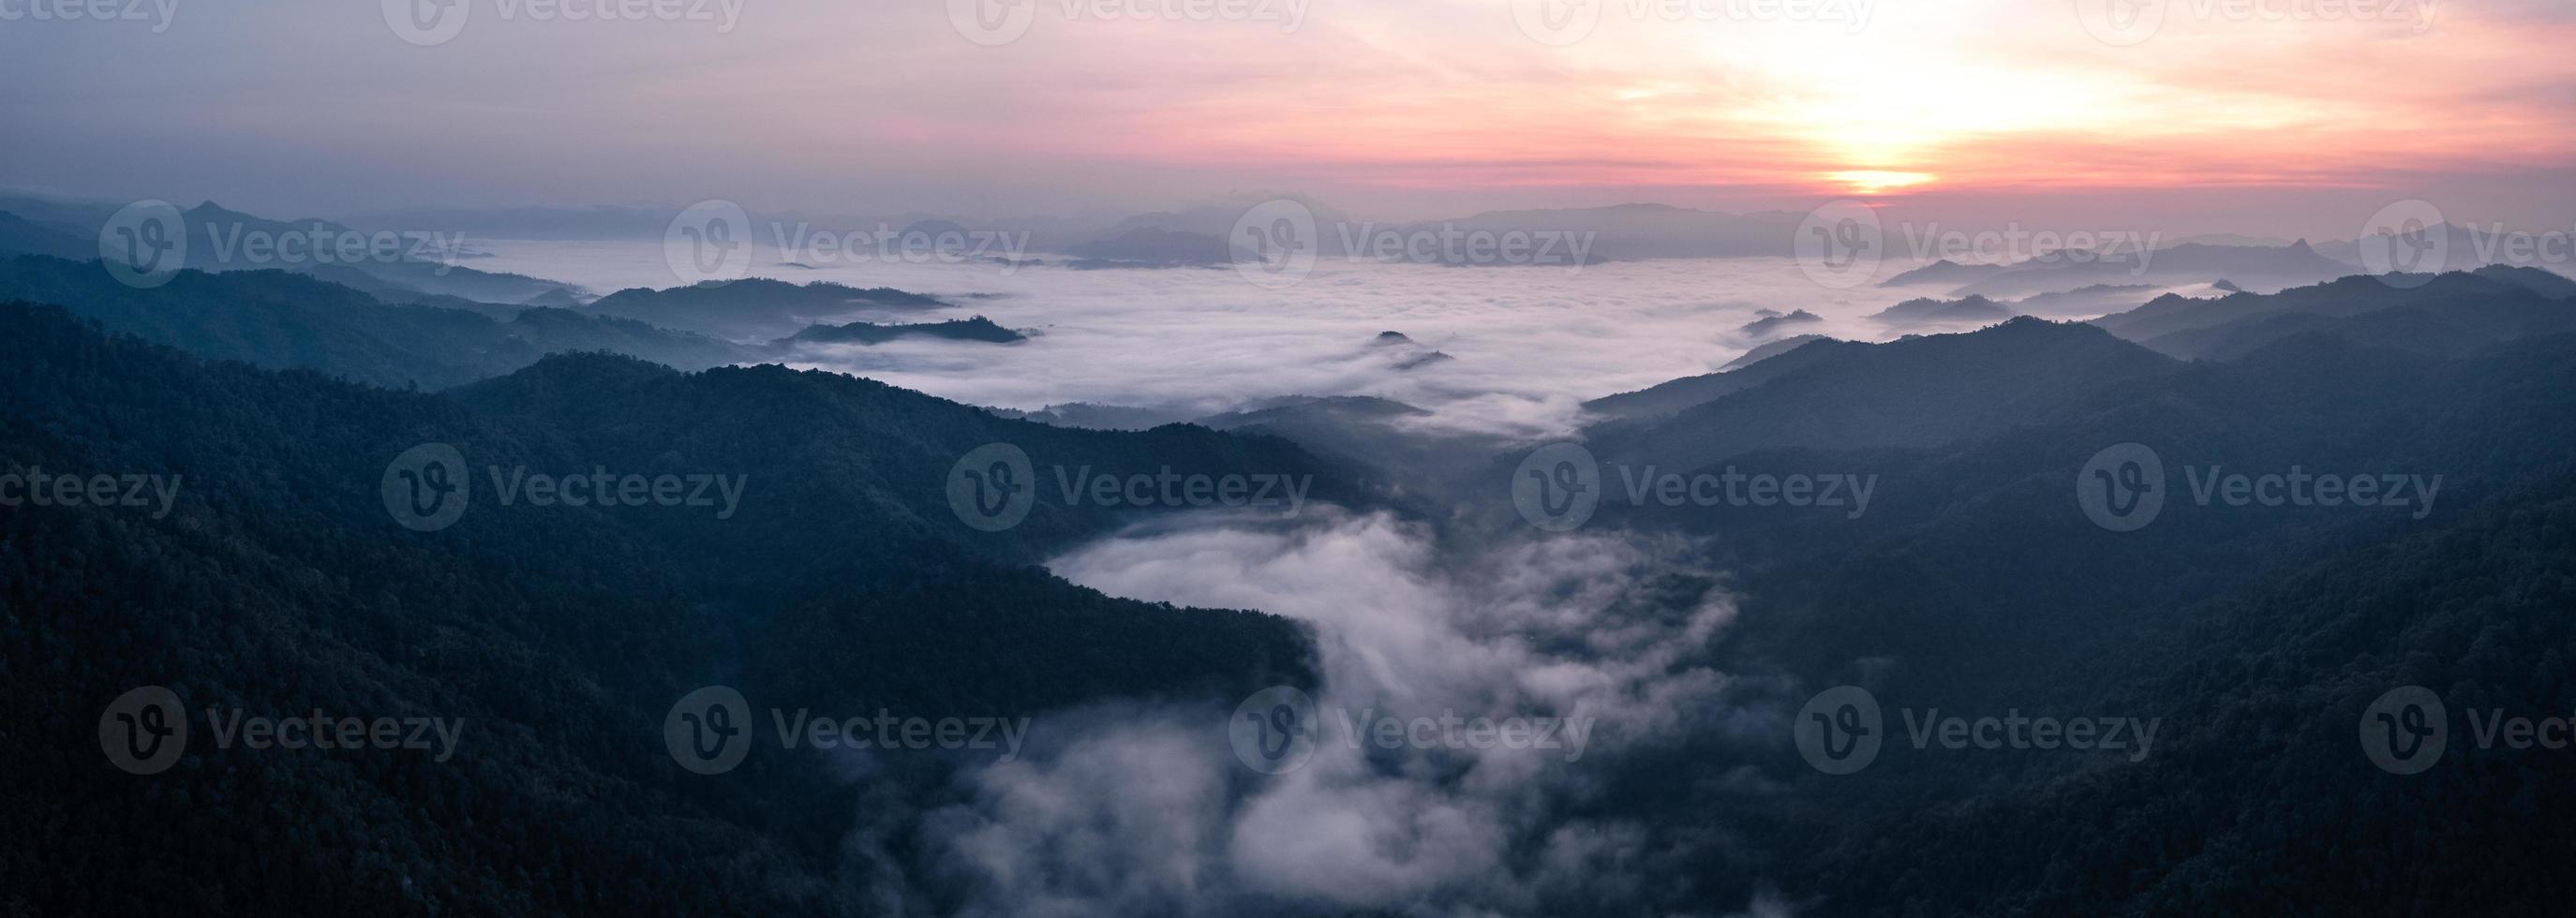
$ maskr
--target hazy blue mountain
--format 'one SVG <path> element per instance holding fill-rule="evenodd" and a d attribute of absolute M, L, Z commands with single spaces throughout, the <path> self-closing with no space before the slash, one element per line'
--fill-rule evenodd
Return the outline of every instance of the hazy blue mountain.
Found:
<path fill-rule="evenodd" d="M 1915 337 L 1881 344 L 1820 341 L 1734 372 L 1772 375 L 1764 382 L 1720 395 L 1658 420 L 1609 423 L 1590 434 L 1603 461 L 1686 471 L 1753 450 L 1798 447 L 1832 449 L 1929 445 L 2038 422 L 2071 410 L 2092 393 L 2131 380 L 2172 372 L 2178 363 L 2090 326 L 2017 318 L 1976 332 Z M 1630 400 L 1649 405 L 1669 404 L 1668 398 Z"/>
<path fill-rule="evenodd" d="M 2052 318 L 2097 316 L 2133 308 L 2154 295 L 2158 287 L 2151 284 L 2098 284 L 2067 291 L 2037 294 L 2012 302 L 2012 308 L 2024 314 Z M 2230 282 L 2220 280 L 2215 283 L 2228 286 L 2216 288 L 2226 292 L 2236 292 Z"/>
<path fill-rule="evenodd" d="M 1980 263 L 1960 263 L 1945 258 L 1925 265 L 1901 272 L 1880 283 L 1880 287 L 1906 286 L 1920 284 L 1954 287 L 2007 270 L 2003 265 Z"/>
<path fill-rule="evenodd" d="M 1774 340 L 1755 347 L 1718 368 L 1719 372 L 1732 371 L 1797 349 L 1810 342 L 1824 340 L 1837 340 L 1821 334 L 1802 334 Z"/>
<path fill-rule="evenodd" d="M 2210 282 L 2224 277 L 2248 288 L 2281 288 L 2315 283 L 2354 273 L 2355 265 L 2323 256 L 2302 240 L 2288 246 L 2273 248 L 2186 243 L 2148 253 L 2120 252 L 2120 260 L 2074 261 L 2068 255 L 2022 262 L 1956 289 L 1954 295 L 1980 294 L 2002 298 L 2071 290 L 2099 284 L 2139 284 L 2174 285 Z"/>
<path fill-rule="evenodd" d="M 1087 262 L 1113 265 L 1162 266 L 1200 266 L 1229 264 L 1236 260 L 1225 238 L 1194 232 L 1170 230 L 1154 227 L 1138 227 L 1107 238 L 1066 246 L 1066 252 Z"/>
<path fill-rule="evenodd" d="M 837 866 L 851 813 L 867 807 L 929 810 L 944 761 L 892 756 L 858 783 L 829 755 L 769 747 L 721 782 L 682 773 L 663 748 L 659 727 L 674 700 L 698 686 L 725 682 L 767 706 L 939 716 L 1041 717 L 1031 744 L 1049 742 L 1043 715 L 1097 699 L 1237 697 L 1262 685 L 1313 683 L 1310 637 L 1275 616 L 1116 600 L 1052 577 L 1022 560 L 1118 518 L 1048 500 L 1011 536 L 986 541 L 953 521 L 937 484 L 959 451 L 997 439 L 1023 443 L 1033 456 L 1126 472 L 1159 462 L 1296 471 L 1295 448 L 1198 430 L 1106 435 L 1025 424 L 862 380 L 769 367 L 687 375 L 599 354 L 560 358 L 447 397 L 197 361 L 129 338 L 107 338 L 56 309 L 0 304 L 0 422 L 15 461 L 51 468 L 129 468 L 183 476 L 183 496 L 166 519 L 93 506 L 0 514 L 11 572 L 0 580 L 0 655 L 13 684 L 1 705 L 15 734 L 64 750 L 97 746 L 98 703 L 138 684 L 167 685 L 192 707 L 464 719 L 454 764 L 410 754 L 270 755 L 192 747 L 180 767 L 142 781 L 85 756 L 18 756 L 8 796 L 9 900 L 47 914 L 217 910 L 508 914 L 847 911 Z M 451 529 L 410 533 L 388 517 L 377 487 L 389 458 L 424 441 L 453 444 L 470 462 L 557 472 L 722 473 L 744 482 L 738 515 L 722 521 L 698 509 L 502 506 L 483 493 Z M 116 863 L 137 883 L 74 882 Z"/>
<path fill-rule="evenodd" d="M 1983 296 L 1974 294 L 1954 300 L 1945 300 L 1929 297 L 1916 298 L 1903 301 L 1870 316 L 1875 321 L 1898 325 L 1980 323 L 2000 321 L 2018 314 L 2014 309 Z"/>
<path fill-rule="evenodd" d="M 2211 327 L 2265 313 L 2297 312 L 2341 319 L 2396 306 L 2422 305 L 2453 299 L 2512 293 L 2538 293 L 2559 289 L 2564 279 L 2536 269 L 2497 267 L 2481 273 L 2451 272 L 2436 276 L 2392 276 L 2393 283 L 2368 275 L 2349 275 L 2326 283 L 2283 290 L 2275 294 L 2241 292 L 2214 299 L 2200 299 L 2163 295 L 2132 310 L 2094 320 L 2094 324 L 2130 340 L 2146 341 L 2186 330 Z"/>
<path fill-rule="evenodd" d="M 1583 408 L 1594 413 L 1619 418 L 1649 418 L 1668 415 L 1756 385 L 1792 371 L 1859 353 L 1840 341 L 1818 335 L 1806 335 L 1767 344 L 1712 373 L 1669 381 L 1646 389 L 1606 396 L 1585 402 Z M 1764 350 L 1780 345 L 1789 345 L 1756 358 Z"/>
<path fill-rule="evenodd" d="M 35 222 L 5 211 L 0 211 L 0 256 L 35 254 L 68 259 L 89 259 L 98 257 L 98 247 L 94 234 L 84 236 L 75 227 Z"/>
<path fill-rule="evenodd" d="M 361 291 L 287 271 L 180 272 L 164 285 L 140 290 L 120 283 L 100 265 L 32 255 L 0 261 L 0 298 L 63 304 L 114 331 L 132 334 L 210 358 L 236 360 L 271 369 L 300 368 L 389 387 L 444 388 L 516 370 L 553 351 L 611 350 L 697 369 L 749 358 L 753 352 L 720 341 L 634 322 L 553 310 L 504 310 L 506 319 L 478 310 L 387 303 Z"/>
<path fill-rule="evenodd" d="M 891 324 L 852 323 L 843 325 L 814 325 L 774 344 L 781 347 L 797 344 L 828 344 L 841 343 L 874 344 L 905 337 L 925 337 L 991 343 L 1011 343 L 1027 340 L 1023 334 L 999 325 L 979 315 L 968 319 L 933 323 Z"/>
<path fill-rule="evenodd" d="M 659 290 L 642 288 L 624 289 L 587 304 L 587 312 L 637 319 L 654 325 L 739 341 L 765 341 L 793 334 L 807 327 L 862 314 L 889 312 L 906 313 L 948 306 L 935 298 L 888 288 L 857 288 L 820 280 L 802 285 L 766 278 L 749 278 L 727 282 L 714 281 Z"/>
<path fill-rule="evenodd" d="M 1803 308 L 1784 314 L 1773 312 L 1745 324 L 1739 328 L 1740 332 L 1758 337 L 1774 334 L 1790 326 L 1819 323 L 1823 321 L 1822 317 Z"/>

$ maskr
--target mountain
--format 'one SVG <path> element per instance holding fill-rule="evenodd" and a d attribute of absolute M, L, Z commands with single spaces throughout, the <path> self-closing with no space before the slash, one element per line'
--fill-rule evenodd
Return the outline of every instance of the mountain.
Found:
<path fill-rule="evenodd" d="M 64 304 L 107 328 L 217 359 L 235 360 L 270 369 L 300 368 L 388 387 L 444 388 L 516 370 L 553 351 L 611 350 L 698 369 L 750 358 L 751 352 L 723 342 L 617 319 L 541 309 L 507 310 L 508 320 L 479 311 L 386 303 L 357 290 L 285 271 L 179 272 L 161 286 L 141 290 L 120 283 L 96 261 L 82 263 L 41 256 L 24 256 L 0 262 L 0 298 Z"/>
<path fill-rule="evenodd" d="M 2195 363 L 2100 388 L 2072 409 L 1911 449 L 1802 450 L 1771 454 L 1798 469 L 1867 471 L 1879 496 L 1866 516 L 1694 507 L 1629 517 L 1712 541 L 1768 615 L 1749 612 L 1709 658 L 1777 660 L 1797 675 L 1776 701 L 1743 703 L 1779 720 L 1825 686 L 1862 685 L 1885 710 L 1886 745 L 1864 773 L 1819 775 L 1781 737 L 1769 753 L 1730 753 L 1713 741 L 1636 767 L 1677 776 L 1632 789 L 1639 811 L 1727 812 L 1742 837 L 1779 841 L 1768 881 L 1820 913 L 2052 914 L 2542 912 L 2561 885 L 2478 884 L 2494 867 L 2412 853 L 2490 846 L 2531 869 L 2576 851 L 2550 815 L 2575 804 L 2576 760 L 2475 742 L 2459 707 L 2551 718 L 2576 700 L 2559 670 L 2576 628 L 2562 613 L 2576 560 L 2576 406 L 2562 382 L 2576 372 L 2576 334 L 2495 344 L 2459 358 L 2435 359 L 2320 337 L 2289 338 L 2232 363 Z M 1911 722 L 1940 716 L 2132 717 L 2162 725 L 2152 752 L 1950 751 L 1910 739 Z M 2432 507 L 2195 503 L 2192 479 L 2221 472 L 2444 476 Z M 2432 772 L 2400 778 L 2372 767 L 2353 738 L 2372 699 L 2400 685 L 2427 685 L 2453 703 L 2449 751 Z M 2088 522 L 2071 493 L 2097 449 L 2143 443 L 2162 456 L 2167 502 L 2151 527 L 2111 533 Z M 1740 770 L 1780 780 L 1733 785 L 1678 776 Z M 1691 874 L 1739 861 L 1730 853 L 1698 856 Z"/>
<path fill-rule="evenodd" d="M 2014 302 L 2012 307 L 2024 314 L 2045 317 L 2093 317 L 2132 308 L 2153 296 L 2160 287 L 2150 284 L 2097 284 L 2068 291 L 2036 294 Z M 2222 280 L 2217 284 L 2229 284 Z"/>
<path fill-rule="evenodd" d="M 1984 323 L 2008 319 L 2018 314 L 2013 309 L 1980 295 L 1970 295 L 1960 299 L 1947 301 L 1929 297 L 1906 300 L 1870 316 L 1875 321 L 1902 325 L 1929 324 Z"/>
<path fill-rule="evenodd" d="M 1108 238 L 1067 246 L 1067 254 L 1091 261 L 1118 264 L 1132 263 L 1143 266 L 1202 266 L 1231 264 L 1236 260 L 1225 238 L 1193 232 L 1168 230 L 1154 227 L 1139 227 Z"/>
<path fill-rule="evenodd" d="M 2128 252 L 2099 260 L 2079 261 L 2066 254 L 2017 263 L 2005 270 L 1974 281 L 1954 291 L 1954 295 L 1980 294 L 1993 297 L 2015 297 L 2071 290 L 2099 284 L 2149 284 L 2165 286 L 2208 282 L 2224 278 L 2250 288 L 2279 288 L 2316 283 L 2353 273 L 2354 265 L 2323 256 L 2302 240 L 2287 246 L 2275 248 L 2184 243 L 2146 253 Z"/>
<path fill-rule="evenodd" d="M 1720 373 L 1735 370 L 1796 350 L 1809 342 L 1837 340 L 1821 334 L 1802 334 L 1774 340 L 1755 347 L 1718 368 Z"/>
<path fill-rule="evenodd" d="M 1024 561 L 1128 516 L 1041 499 L 1028 524 L 993 541 L 954 522 L 938 484 L 957 454 L 993 439 L 1023 443 L 1033 456 L 1128 472 L 1156 467 L 1297 470 L 1294 448 L 1193 429 L 1109 435 L 1028 425 L 868 381 L 768 367 L 686 375 L 612 356 L 561 357 L 450 396 L 403 392 L 191 358 L 130 338 L 106 336 L 52 307 L 0 306 L 0 421 L 15 464 L 180 475 L 179 497 L 166 517 L 95 505 L 0 513 L 0 657 L 12 684 L 0 706 L 15 742 L 67 752 L 13 756 L 0 868 L 13 907 L 47 915 L 196 911 L 470 914 L 860 912 L 841 867 L 855 812 L 891 822 L 938 806 L 948 760 L 896 751 L 877 755 L 858 781 L 848 759 L 803 747 L 757 746 L 730 775 L 687 775 L 666 750 L 662 726 L 676 699 L 705 684 L 733 685 L 756 704 L 850 716 L 1031 717 L 1030 745 L 1079 741 L 1054 714 L 1106 698 L 1231 699 L 1267 684 L 1313 685 L 1311 637 L 1274 616 L 1119 600 L 1059 580 Z M 389 459 L 423 441 L 453 444 L 478 490 L 507 470 L 739 476 L 741 512 L 726 520 L 704 507 L 503 505 L 483 491 L 450 529 L 413 533 L 389 518 L 379 487 Z M 222 749 L 198 711 L 281 717 L 432 717 L 461 722 L 450 760 L 419 752 Z M 194 736 L 176 767 L 132 776 L 97 760 L 101 704 L 138 685 L 165 685 L 182 700 Z M 112 869 L 131 881 L 103 885 L 74 879 Z"/>
<path fill-rule="evenodd" d="M 2506 272 L 2535 270 L 2491 266 L 2473 274 L 2464 273 L 2384 297 L 2371 289 L 2350 290 L 2348 296 L 2312 297 L 2297 289 L 2238 306 L 2241 317 L 2214 325 L 2185 329 L 2146 339 L 2142 344 L 2182 359 L 2234 360 L 2263 349 L 2277 341 L 2300 335 L 2326 335 L 2367 346 L 2439 357 L 2462 356 L 2492 343 L 2576 330 L 2576 300 L 2532 291 Z M 2495 287 L 2480 287 L 2472 278 L 2497 282 Z"/>
<path fill-rule="evenodd" d="M 1767 314 L 1740 327 L 1739 332 L 1758 337 L 1768 336 L 1790 326 L 1796 325 L 1820 323 L 1823 318 L 1803 308 L 1784 314 L 1765 310 Z"/>
<path fill-rule="evenodd" d="M 1602 397 L 1585 402 L 1582 407 L 1595 414 L 1630 419 L 1662 417 L 1760 384 L 1784 374 L 1858 353 L 1850 343 L 1812 334 L 1765 345 L 1713 373 L 1673 380 L 1645 389 Z M 1793 341 L 1799 343 L 1756 358 L 1755 353 Z"/>
<path fill-rule="evenodd" d="M 2241 292 L 2214 299 L 2196 299 L 2167 294 L 2129 311 L 2096 319 L 2092 323 L 2130 340 L 2145 341 L 2192 329 L 2207 328 L 2265 313 L 2298 312 L 2333 318 L 2346 318 L 2391 307 L 2421 305 L 2456 299 L 2515 293 L 2552 296 L 2544 291 L 2563 290 L 2564 279 L 2539 269 L 2492 267 L 2479 273 L 2451 272 L 2428 278 L 2420 276 L 2392 276 L 2387 280 L 2367 275 L 2349 275 L 2329 282 L 2283 290 L 2275 294 Z"/>
<path fill-rule="evenodd" d="M 585 312 L 629 318 L 660 326 L 736 341 L 769 340 L 793 334 L 815 324 L 863 313 L 920 311 L 948 306 L 938 299 L 888 288 L 857 288 L 820 280 L 801 285 L 767 278 L 750 278 L 728 282 L 715 281 L 659 290 L 643 288 L 624 289 L 588 304 Z"/>
<path fill-rule="evenodd" d="M 1993 275 L 2007 269 L 2003 265 L 1979 263 L 1960 263 L 1945 258 L 1922 266 L 1901 272 L 1880 283 L 1879 288 L 1915 285 L 1941 285 L 1954 287 Z"/>
<path fill-rule="evenodd" d="M 1759 384 L 1730 391 L 1660 419 L 1606 423 L 1587 433 L 1602 461 L 1688 472 L 1749 451 L 1789 448 L 1844 449 L 1930 445 L 2034 423 L 2073 410 L 2091 394 L 2128 381 L 2173 372 L 2176 362 L 2090 326 L 2017 318 L 1976 332 L 1915 337 L 1879 344 L 1820 342 L 1730 373 L 1776 373 Z M 1671 404 L 1673 390 L 1659 398 L 1640 393 L 1615 407 Z M 1713 380 L 1692 397 L 1725 387 Z"/>
<path fill-rule="evenodd" d="M 797 344 L 832 344 L 841 343 L 874 344 L 905 337 L 926 337 L 992 343 L 1012 343 L 1027 340 L 1021 333 L 1001 326 L 979 315 L 969 319 L 930 323 L 880 325 L 862 322 L 843 325 L 814 325 L 774 344 L 783 348 Z"/>
<path fill-rule="evenodd" d="M 74 227 L 34 222 L 5 211 L 0 211 L 0 257 L 27 254 L 44 255 L 67 259 L 86 259 L 98 257 L 96 239 L 82 235 Z"/>

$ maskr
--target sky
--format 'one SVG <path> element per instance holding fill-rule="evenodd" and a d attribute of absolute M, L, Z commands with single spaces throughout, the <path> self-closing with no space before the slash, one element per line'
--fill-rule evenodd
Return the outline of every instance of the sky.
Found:
<path fill-rule="evenodd" d="M 111 198 L 209 199 L 264 213 L 329 216 L 406 206 L 673 204 L 720 197 L 761 208 L 996 217 L 1158 209 L 1247 194 L 1308 193 L 1367 219 L 1425 219 L 1493 209 L 1648 201 L 1725 210 L 1800 209 L 1851 196 L 1931 219 L 2146 223 L 2188 231 L 2343 237 L 2388 202 L 2423 197 L 2455 217 L 2565 230 L 2576 199 L 2576 4 L 2517 0 L 590 0 L 0 1 L 0 167 L 0 185 Z"/>

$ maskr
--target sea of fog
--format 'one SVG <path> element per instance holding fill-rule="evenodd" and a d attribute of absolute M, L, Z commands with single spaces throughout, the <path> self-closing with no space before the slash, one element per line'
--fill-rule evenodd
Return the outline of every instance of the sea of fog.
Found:
<path fill-rule="evenodd" d="M 1199 606 L 1257 609 L 1306 622 L 1318 641 L 1317 750 L 1302 768 L 1265 776 L 1244 768 L 1227 739 L 1237 700 L 1110 700 L 1041 715 L 1024 758 L 962 767 L 934 812 L 872 806 L 848 835 L 846 855 L 869 870 L 868 893 L 895 908 L 943 900 L 963 915 L 1320 913 L 1529 914 L 1576 902 L 1611 910 L 1642 905 L 1659 862 L 1700 844 L 1710 813 L 1681 826 L 1600 811 L 1619 774 L 1658 770 L 1687 742 L 1761 751 L 1785 742 L 1789 709 L 1777 679 L 1706 658 L 1701 651 L 1741 615 L 1761 614 L 1720 587 L 1680 601 L 1664 585 L 1672 575 L 1703 576 L 1687 547 L 1632 533 L 1509 533 L 1494 539 L 1438 539 L 1425 522 L 1316 504 L 1294 521 L 1204 512 L 1165 517 L 1069 550 L 1046 565 L 1069 580 L 1118 596 Z M 920 339 L 812 353 L 805 365 L 855 373 L 969 403 L 1028 409 L 1068 402 L 1222 410 L 1277 395 L 1378 395 L 1434 409 L 1441 425 L 1537 438 L 1571 430 L 1580 400 L 1710 371 L 1773 336 L 1809 332 L 1880 341 L 1900 332 L 1865 317 L 1924 290 L 1827 289 L 1782 259 L 1643 261 L 1588 266 L 1463 268 L 1325 260 L 1296 285 L 1270 290 L 1229 269 L 1096 270 L 963 264 L 755 265 L 755 276 L 902 288 L 958 304 L 905 322 L 983 315 L 1035 337 L 1010 346 Z M 596 293 L 679 284 L 656 242 L 501 242 L 472 266 L 574 282 Z M 1581 727 L 1581 746 L 1397 751 L 1360 747 L 1348 724 L 1371 715 L 1548 718 Z M 1393 330 L 1456 358 L 1407 369 L 1373 338 Z M 1740 329 L 1767 311 L 1811 310 L 1824 319 L 1759 338 Z M 1780 914 L 1778 903 L 1754 900 L 1747 913 Z"/>
<path fill-rule="evenodd" d="M 1194 417 L 1277 395 L 1377 395 L 1433 410 L 1434 424 L 1521 437 L 1554 436 L 1574 427 L 1579 401 L 1711 371 L 1769 339 L 1802 332 L 1878 341 L 1906 332 L 1865 318 L 1901 300 L 1940 290 L 1832 289 L 1810 280 L 1790 258 L 1655 260 L 1581 266 L 1460 267 L 1324 258 L 1299 282 L 1272 290 L 1229 268 L 1106 269 L 961 263 L 782 264 L 767 251 L 755 255 L 752 276 L 894 288 L 941 297 L 957 306 L 925 314 L 866 316 L 877 321 L 926 321 L 982 315 L 1033 337 L 1012 347 L 921 338 L 807 351 L 797 365 L 849 372 L 967 403 L 1024 410 L 1072 402 L 1170 409 Z M 491 257 L 471 260 L 476 269 L 522 273 L 581 285 L 596 295 L 633 287 L 681 285 L 658 240 L 578 241 L 476 240 Z M 1768 310 L 1786 313 L 1804 309 L 1824 318 L 1757 337 L 1741 330 Z M 1455 359 L 1400 368 L 1420 350 L 1372 346 L 1383 331 L 1395 331 Z"/>

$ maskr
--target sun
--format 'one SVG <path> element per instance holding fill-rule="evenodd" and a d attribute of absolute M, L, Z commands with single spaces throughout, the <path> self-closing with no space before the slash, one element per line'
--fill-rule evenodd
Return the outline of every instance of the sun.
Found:
<path fill-rule="evenodd" d="M 1934 181 L 1938 176 L 1923 172 L 1876 170 L 1845 170 L 1825 174 L 1824 179 L 1842 184 L 1849 191 L 1859 194 L 1877 194 L 1894 189 L 1900 189 L 1927 184 Z"/>

